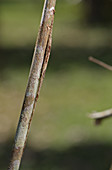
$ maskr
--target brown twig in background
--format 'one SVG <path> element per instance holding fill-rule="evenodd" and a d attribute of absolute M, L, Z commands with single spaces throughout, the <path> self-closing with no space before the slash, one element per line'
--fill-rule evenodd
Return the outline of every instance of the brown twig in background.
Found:
<path fill-rule="evenodd" d="M 103 120 L 107 118 L 112 117 L 112 109 L 110 109 L 100 112 L 96 112 L 89 115 L 89 117 L 95 120 L 97 126 L 98 125 L 103 121 L 101 120 Z"/>
<path fill-rule="evenodd" d="M 45 0 L 44 5 L 41 22 L 40 24 L 40 28 L 38 36 L 36 43 L 31 67 L 29 76 L 28 83 L 26 91 L 22 109 L 18 126 L 16 133 L 15 141 L 13 149 L 12 157 L 9 166 L 8 170 L 18 170 L 20 166 L 21 160 L 25 145 L 27 137 L 31 122 L 33 114 L 35 107 L 36 102 L 38 98 L 43 79 L 47 66 L 51 48 L 52 35 L 52 31 L 54 18 L 55 8 L 56 0 Z"/>
<path fill-rule="evenodd" d="M 112 71 L 112 66 L 109 65 L 91 56 L 89 57 L 89 61 L 93 62 L 111 71 Z"/>
<path fill-rule="evenodd" d="M 110 109 L 105 111 L 104 111 L 91 114 L 89 117 L 93 119 L 95 119 L 96 126 L 97 125 L 99 125 L 102 121 L 104 119 L 112 116 L 112 109 Z M 91 56 L 89 57 L 89 61 L 93 62 L 111 71 L 112 71 L 112 66 L 109 65 Z"/>

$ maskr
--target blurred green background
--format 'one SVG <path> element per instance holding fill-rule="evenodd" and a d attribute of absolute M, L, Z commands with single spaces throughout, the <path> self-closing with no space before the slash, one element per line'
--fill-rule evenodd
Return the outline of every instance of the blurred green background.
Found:
<path fill-rule="evenodd" d="M 51 55 L 48 67 L 37 105 L 28 139 L 21 166 L 21 170 L 95 170 L 108 170 L 112 160 L 112 118 L 105 121 L 99 126 L 95 128 L 93 121 L 88 118 L 88 114 L 94 111 L 101 111 L 112 107 L 112 77 L 112 73 L 109 71 L 88 61 L 88 57 L 91 55 L 111 65 L 112 65 L 112 15 L 111 11 L 112 7 L 112 1 L 108 0 L 81 0 L 57 0 L 56 12 L 53 35 L 53 43 Z M 5 170 L 8 166 L 15 133 L 22 105 L 30 67 L 35 43 L 37 35 L 42 11 L 43 1 L 37 0 L 13 0 L 4 0 L 0 2 L 0 169 Z"/>

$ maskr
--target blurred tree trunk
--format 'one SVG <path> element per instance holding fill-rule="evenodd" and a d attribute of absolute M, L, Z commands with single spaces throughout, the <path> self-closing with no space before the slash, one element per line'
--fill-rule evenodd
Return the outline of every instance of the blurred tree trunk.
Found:
<path fill-rule="evenodd" d="M 84 0 L 85 4 L 86 12 L 86 18 L 89 23 L 93 24 L 100 23 L 98 24 L 103 23 L 108 23 L 112 22 L 112 12 L 111 14 L 112 6 L 112 1 L 110 0 Z"/>

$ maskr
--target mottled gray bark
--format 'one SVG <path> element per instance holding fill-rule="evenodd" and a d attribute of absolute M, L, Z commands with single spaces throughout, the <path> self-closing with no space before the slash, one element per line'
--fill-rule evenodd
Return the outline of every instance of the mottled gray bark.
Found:
<path fill-rule="evenodd" d="M 22 156 L 26 141 L 28 133 L 34 110 L 36 101 L 39 95 L 40 90 L 47 65 L 50 53 L 51 45 L 52 30 L 54 18 L 55 8 L 56 0 L 45 0 L 42 16 L 42 18 L 40 24 L 40 28 L 38 36 L 36 43 L 31 67 L 29 76 L 28 83 L 26 91 L 22 109 L 18 126 L 16 134 L 15 141 L 13 149 L 11 161 L 9 165 L 9 170 L 18 170 L 20 166 Z"/>

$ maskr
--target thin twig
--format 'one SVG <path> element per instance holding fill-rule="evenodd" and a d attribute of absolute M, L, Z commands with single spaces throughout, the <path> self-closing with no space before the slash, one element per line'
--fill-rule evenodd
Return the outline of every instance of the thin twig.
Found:
<path fill-rule="evenodd" d="M 109 65 L 91 56 L 89 58 L 90 61 L 95 63 L 111 71 L 112 71 L 112 66 Z"/>
<path fill-rule="evenodd" d="M 100 124 L 102 120 L 103 120 L 112 116 L 112 109 L 110 109 L 100 112 L 96 112 L 89 115 L 89 117 L 95 120 L 96 124 Z"/>
<path fill-rule="evenodd" d="M 26 91 L 22 109 L 18 126 L 16 133 L 15 141 L 14 145 L 13 150 L 11 161 L 9 165 L 9 170 L 18 170 L 20 166 L 22 156 L 26 141 L 31 122 L 33 114 L 35 108 L 35 104 L 39 95 L 40 90 L 43 79 L 47 66 L 50 53 L 51 45 L 51 37 L 54 18 L 55 8 L 56 0 L 45 0 L 44 5 L 41 22 L 40 25 L 40 29 L 36 43 L 31 67 L 29 76 L 28 83 Z"/>

